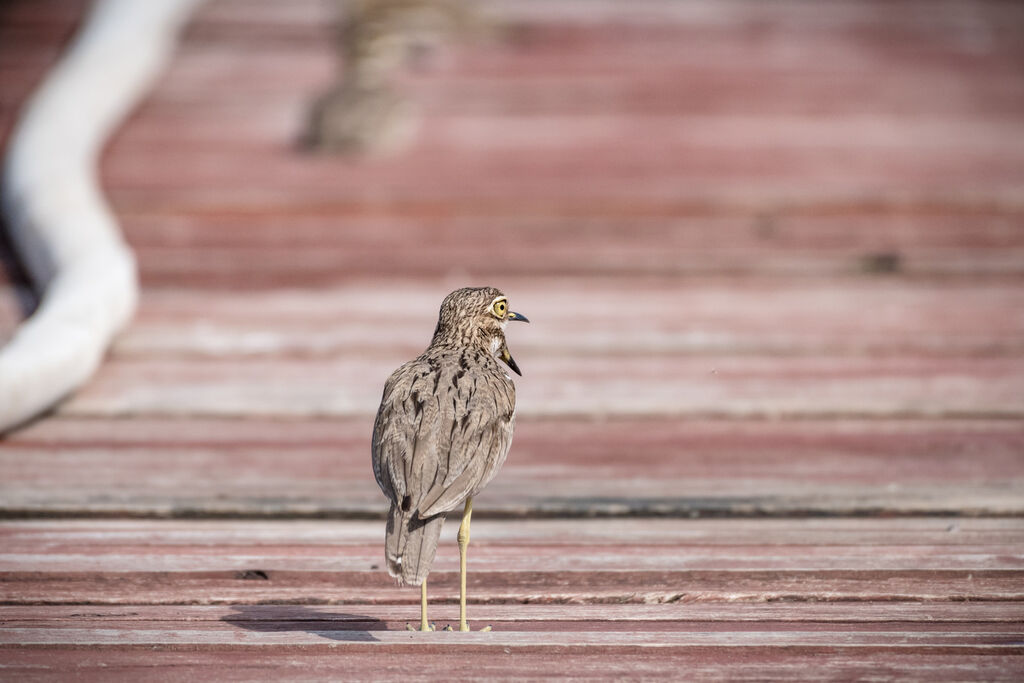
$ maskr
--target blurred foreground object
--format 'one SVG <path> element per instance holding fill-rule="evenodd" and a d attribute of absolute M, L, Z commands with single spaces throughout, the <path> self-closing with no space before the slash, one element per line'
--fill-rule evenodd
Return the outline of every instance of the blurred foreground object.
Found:
<path fill-rule="evenodd" d="M 138 293 L 135 259 L 122 237 L 116 221 L 98 186 L 97 163 L 104 142 L 154 80 L 172 50 L 179 30 L 200 0 L 100 0 L 76 40 L 27 105 L 13 133 L 5 160 L 0 198 L 12 241 L 41 298 L 38 309 L 0 352 L 0 432 L 31 419 L 83 384 L 93 374 L 114 334 L 125 326 L 135 310 Z"/>
<path fill-rule="evenodd" d="M 313 104 L 306 143 L 315 150 L 353 154 L 386 154 L 402 150 L 411 142 L 418 128 L 417 113 L 413 102 L 403 94 L 395 82 L 397 74 L 408 67 L 415 67 L 429 60 L 448 43 L 474 31 L 478 24 L 473 5 L 465 0 L 339 0 L 338 7 L 340 22 L 338 37 L 338 53 L 343 65 L 340 80 Z"/>

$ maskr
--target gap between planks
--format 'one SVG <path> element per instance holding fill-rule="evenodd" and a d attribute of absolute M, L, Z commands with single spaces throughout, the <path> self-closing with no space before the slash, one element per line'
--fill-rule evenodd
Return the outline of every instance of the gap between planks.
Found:
<path fill-rule="evenodd" d="M 86 629 L 64 628 L 0 628 L 0 646 L 46 646 L 155 647 L 167 649 L 219 646 L 367 646 L 394 649 L 404 646 L 419 647 L 429 643 L 450 647 L 489 650 L 529 648 L 557 651 L 570 647 L 632 648 L 780 647 L 791 648 L 819 648 L 836 651 L 848 648 L 924 652 L 931 651 L 1024 654 L 1020 633 L 957 631 L 916 633 L 895 631 L 887 632 L 750 631 L 727 632 L 537 632 L 527 631 L 451 633 L 446 632 L 422 633 L 403 631 L 368 631 L 256 632 L 243 629 L 217 631 L 186 629 Z"/>
<path fill-rule="evenodd" d="M 974 624 L 976 628 L 1000 630 L 998 625 L 1019 626 L 1024 622 L 1024 606 L 1015 602 L 853 603 L 806 602 L 802 603 L 687 603 L 677 602 L 645 605 L 619 604 L 482 604 L 474 606 L 473 615 L 476 621 L 517 623 L 559 621 L 585 622 L 592 621 L 627 622 L 666 622 L 675 624 L 804 623 L 847 625 L 864 624 L 876 629 L 895 628 L 895 624 Z M 68 624 L 80 621 L 138 622 L 143 623 L 186 622 L 197 626 L 204 622 L 243 624 L 327 624 L 334 628 L 371 624 L 376 628 L 419 620 L 419 605 L 410 603 L 364 605 L 356 613 L 333 606 L 249 604 L 204 606 L 188 605 L 155 606 L 151 605 L 38 605 L 20 606 L 0 605 L 0 629 L 12 625 L 29 626 L 37 622 Z"/>

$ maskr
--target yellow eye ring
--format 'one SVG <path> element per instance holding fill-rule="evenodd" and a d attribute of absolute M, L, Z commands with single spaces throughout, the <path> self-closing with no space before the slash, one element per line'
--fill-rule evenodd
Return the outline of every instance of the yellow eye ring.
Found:
<path fill-rule="evenodd" d="M 508 309 L 507 299 L 500 297 L 493 302 L 491 308 L 491 313 L 500 319 L 504 319 Z"/>

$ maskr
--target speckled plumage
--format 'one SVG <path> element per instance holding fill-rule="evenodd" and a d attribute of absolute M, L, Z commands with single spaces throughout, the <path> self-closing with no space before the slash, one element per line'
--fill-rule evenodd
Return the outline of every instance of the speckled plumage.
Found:
<path fill-rule="evenodd" d="M 492 310 L 505 295 L 493 287 L 459 289 L 444 298 L 432 342 L 420 356 L 398 368 L 386 382 L 373 433 L 372 456 L 375 479 L 391 503 L 386 530 L 386 554 L 388 571 L 403 584 L 420 585 L 429 573 L 445 515 L 482 490 L 504 463 L 512 438 L 515 416 L 515 388 L 505 365 L 519 372 L 505 345 L 504 327 L 508 320 L 527 320 L 504 305 L 501 319 Z"/>

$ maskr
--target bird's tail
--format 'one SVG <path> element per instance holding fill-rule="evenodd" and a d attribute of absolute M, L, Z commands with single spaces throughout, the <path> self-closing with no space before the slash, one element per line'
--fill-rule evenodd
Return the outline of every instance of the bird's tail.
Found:
<path fill-rule="evenodd" d="M 434 559 L 439 538 L 445 517 L 443 513 L 424 519 L 419 519 L 415 512 L 403 512 L 399 506 L 392 505 L 389 514 L 386 533 L 386 555 L 389 574 L 397 578 L 402 585 L 420 585 L 427 576 Z"/>

